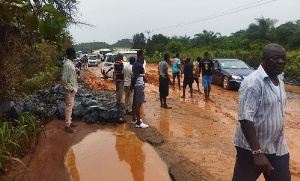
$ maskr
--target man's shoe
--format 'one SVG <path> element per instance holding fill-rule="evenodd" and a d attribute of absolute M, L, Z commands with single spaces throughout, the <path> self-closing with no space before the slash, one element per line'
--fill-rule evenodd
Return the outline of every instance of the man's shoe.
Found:
<path fill-rule="evenodd" d="M 64 130 L 69 133 L 74 133 L 74 131 L 70 128 L 72 127 L 65 127 Z"/>
<path fill-rule="evenodd" d="M 70 126 L 72 128 L 77 127 L 79 126 L 74 123 L 71 123 Z"/>
<path fill-rule="evenodd" d="M 144 129 L 149 127 L 149 125 L 145 124 L 143 122 L 139 125 L 136 125 L 137 128 L 143 128 Z"/>

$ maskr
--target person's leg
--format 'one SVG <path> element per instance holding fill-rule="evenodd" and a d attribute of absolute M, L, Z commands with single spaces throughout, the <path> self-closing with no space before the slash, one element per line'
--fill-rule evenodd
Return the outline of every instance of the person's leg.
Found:
<path fill-rule="evenodd" d="M 119 83 L 119 102 L 121 105 L 122 101 L 122 97 L 124 89 L 124 81 L 120 82 Z"/>
<path fill-rule="evenodd" d="M 183 93 L 182 98 L 185 98 L 185 92 L 186 86 L 187 85 L 183 84 Z"/>
<path fill-rule="evenodd" d="M 132 109 L 133 99 L 133 93 L 134 95 L 133 91 L 130 91 L 129 89 L 129 97 L 128 100 L 129 98 L 128 103 L 129 110 L 128 108 L 129 113 L 132 113 Z"/>
<path fill-rule="evenodd" d="M 116 89 L 116 104 L 119 105 L 120 105 L 120 103 L 119 96 L 120 98 L 119 93 L 120 85 L 118 81 L 115 81 Z"/>
<path fill-rule="evenodd" d="M 179 89 L 181 89 L 180 86 L 181 88 L 180 81 L 180 72 L 177 73 L 178 85 Z"/>
<path fill-rule="evenodd" d="M 160 94 L 160 99 L 161 107 L 163 107 L 164 106 L 163 101 L 163 97 L 161 93 Z"/>
<path fill-rule="evenodd" d="M 274 169 L 272 172 L 270 176 L 268 176 L 264 174 L 266 181 L 280 181 L 278 180 L 287 181 L 291 181 L 291 175 L 289 167 L 289 163 L 290 155 L 288 154 L 281 156 L 271 155 L 267 155 L 266 153 L 266 156 Z"/>
<path fill-rule="evenodd" d="M 192 82 L 190 85 L 190 91 L 191 97 L 193 97 L 193 93 Z"/>
<path fill-rule="evenodd" d="M 165 107 L 167 107 L 166 98 L 167 97 L 163 97 L 163 103 Z"/>
<path fill-rule="evenodd" d="M 207 97 L 209 98 L 211 90 L 211 86 L 208 86 L 207 89 L 208 89 L 208 93 Z"/>
<path fill-rule="evenodd" d="M 208 98 L 209 98 L 211 90 L 212 76 L 208 76 Z"/>
<path fill-rule="evenodd" d="M 175 88 L 175 81 L 176 75 L 177 74 L 173 73 L 173 79 L 172 84 L 173 82 L 173 88 Z"/>
<path fill-rule="evenodd" d="M 137 119 L 136 114 L 136 103 L 137 102 L 133 101 L 132 108 L 132 122 L 133 124 L 136 120 Z"/>
<path fill-rule="evenodd" d="M 124 86 L 125 98 L 125 109 L 126 113 L 128 113 L 130 108 L 129 102 L 129 98 L 130 94 L 129 86 Z"/>
<path fill-rule="evenodd" d="M 251 151 L 236 147 L 237 151 L 236 160 L 232 181 L 256 181 L 261 174 L 261 173 L 256 170 L 255 169 L 253 163 L 253 156 L 251 152 Z"/>
<path fill-rule="evenodd" d="M 73 130 L 70 128 L 72 123 L 71 119 L 72 121 L 71 115 L 72 117 L 72 110 L 74 105 L 75 93 L 67 92 L 66 95 L 66 100 L 65 117 L 65 130 L 68 132 L 73 133 Z M 76 127 L 76 125 L 73 125 L 73 127 Z"/>
<path fill-rule="evenodd" d="M 200 92 L 199 79 L 200 78 L 196 78 L 196 82 L 199 93 Z"/>
<path fill-rule="evenodd" d="M 139 126 L 142 122 L 141 121 L 140 112 L 140 108 L 142 104 L 143 103 L 140 103 L 136 102 L 135 110 L 136 108 L 135 112 L 136 114 L 137 123 Z"/>

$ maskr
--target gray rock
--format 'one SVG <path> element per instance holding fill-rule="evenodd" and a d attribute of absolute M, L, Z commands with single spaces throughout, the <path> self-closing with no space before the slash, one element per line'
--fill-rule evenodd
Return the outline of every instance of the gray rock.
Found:
<path fill-rule="evenodd" d="M 52 116 L 56 113 L 58 109 L 56 105 L 53 105 L 49 110 L 47 114 L 48 117 Z"/>
<path fill-rule="evenodd" d="M 62 86 L 60 85 L 56 85 L 52 87 L 51 86 L 50 93 L 54 93 L 57 94 L 62 92 Z"/>
<path fill-rule="evenodd" d="M 84 114 L 86 111 L 85 107 L 80 103 L 79 102 L 75 102 L 74 108 L 73 110 L 73 114 L 75 118 L 82 118 Z"/>
<path fill-rule="evenodd" d="M 85 122 L 90 123 L 95 123 L 99 122 L 99 113 L 97 112 L 93 112 L 93 113 L 89 115 Z"/>
<path fill-rule="evenodd" d="M 62 118 L 66 117 L 65 116 L 65 114 L 66 102 L 60 102 L 60 104 L 58 106 L 58 115 Z"/>

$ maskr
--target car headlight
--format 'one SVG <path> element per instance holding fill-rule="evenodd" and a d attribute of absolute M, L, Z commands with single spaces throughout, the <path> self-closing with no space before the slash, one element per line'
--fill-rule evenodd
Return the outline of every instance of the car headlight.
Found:
<path fill-rule="evenodd" d="M 235 79 L 241 79 L 241 76 L 236 75 L 232 75 L 232 78 Z"/>

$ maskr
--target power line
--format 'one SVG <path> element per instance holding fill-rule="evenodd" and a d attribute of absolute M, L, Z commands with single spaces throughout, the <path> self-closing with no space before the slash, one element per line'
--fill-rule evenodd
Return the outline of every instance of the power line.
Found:
<path fill-rule="evenodd" d="M 191 21 L 179 24 L 166 27 L 154 29 L 153 28 L 152 32 L 155 31 L 169 29 L 178 27 L 183 26 L 184 26 L 201 22 L 220 17 L 231 14 L 239 12 L 250 9 L 267 4 L 277 1 L 279 0 L 271 0 L 264 2 L 263 1 L 265 0 L 261 0 L 259 1 L 253 2 L 242 6 L 225 11 L 218 13 L 216 13 L 216 14 L 201 18 L 201 19 Z M 259 3 L 260 2 L 262 3 Z"/>

